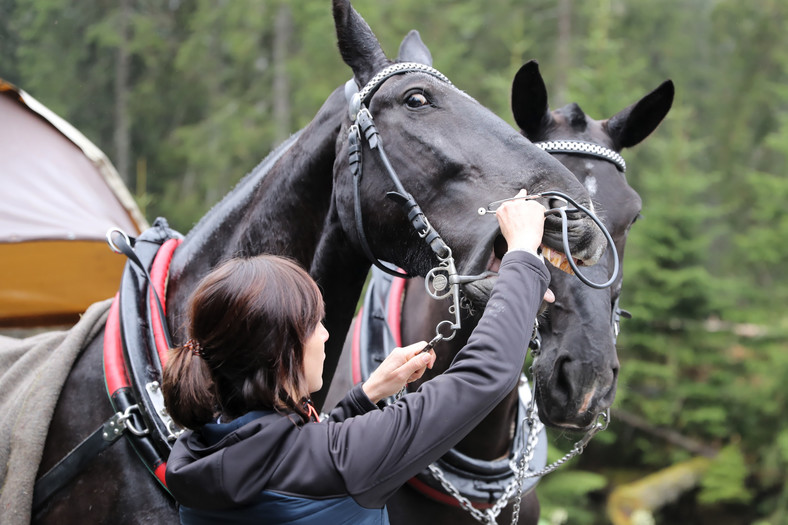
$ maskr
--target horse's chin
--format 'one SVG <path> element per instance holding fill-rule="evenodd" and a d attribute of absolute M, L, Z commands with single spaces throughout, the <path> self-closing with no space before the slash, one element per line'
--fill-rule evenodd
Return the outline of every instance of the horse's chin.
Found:
<path fill-rule="evenodd" d="M 577 433 L 584 433 L 590 430 L 596 423 L 599 417 L 599 413 L 589 411 L 582 414 L 576 414 L 572 417 L 561 418 L 557 417 L 548 410 L 543 408 L 543 402 L 537 392 L 536 400 L 539 407 L 539 417 L 542 423 L 548 427 L 566 432 Z"/>

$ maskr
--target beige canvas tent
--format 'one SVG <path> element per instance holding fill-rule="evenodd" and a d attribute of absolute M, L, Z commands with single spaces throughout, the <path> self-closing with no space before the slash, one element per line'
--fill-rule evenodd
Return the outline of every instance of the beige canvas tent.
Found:
<path fill-rule="evenodd" d="M 115 169 L 104 154 L 75 128 L 49 110 L 24 91 L 0 79 L 0 326 L 40 326 L 73 322 L 92 303 L 112 296 L 117 289 L 125 258 L 110 251 L 105 241 L 106 231 L 115 226 L 134 236 L 147 227 L 146 222 Z"/>

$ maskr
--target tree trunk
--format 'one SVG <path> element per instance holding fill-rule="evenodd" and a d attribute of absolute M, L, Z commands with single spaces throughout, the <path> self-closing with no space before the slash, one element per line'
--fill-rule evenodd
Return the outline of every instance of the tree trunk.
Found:
<path fill-rule="evenodd" d="M 275 140 L 278 145 L 290 136 L 291 132 L 290 86 L 287 68 L 287 61 L 289 53 L 289 43 L 293 33 L 291 9 L 289 5 L 283 3 L 279 8 L 276 15 L 276 21 L 274 29 L 273 48 L 274 75 L 273 84 L 273 109 L 275 124 Z"/>
<path fill-rule="evenodd" d="M 614 525 L 637 525 L 641 523 L 653 523 L 653 512 L 664 506 L 677 500 L 684 493 L 696 487 L 712 461 L 705 457 L 698 457 L 693 459 L 668 467 L 634 482 L 616 487 L 609 496 L 607 504 L 608 517 Z"/>
<path fill-rule="evenodd" d="M 568 94 L 568 79 L 567 75 L 571 68 L 571 21 L 572 5 L 571 0 L 559 0 L 558 13 L 558 32 L 556 56 L 556 86 L 554 107 L 561 107 L 567 104 Z"/>
<path fill-rule="evenodd" d="M 114 132 L 115 154 L 115 165 L 126 186 L 131 187 L 130 160 L 130 129 L 128 108 L 129 46 L 129 22 L 131 15 L 130 0 L 119 0 L 119 14 L 118 33 L 120 37 L 118 46 L 115 73 L 115 128 Z"/>

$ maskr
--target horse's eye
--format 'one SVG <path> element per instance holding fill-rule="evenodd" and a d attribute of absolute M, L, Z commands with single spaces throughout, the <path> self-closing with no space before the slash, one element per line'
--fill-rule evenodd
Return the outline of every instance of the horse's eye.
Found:
<path fill-rule="evenodd" d="M 431 104 L 425 95 L 421 93 L 413 93 L 408 95 L 405 102 L 408 107 L 413 108 L 417 108 L 427 106 Z"/>

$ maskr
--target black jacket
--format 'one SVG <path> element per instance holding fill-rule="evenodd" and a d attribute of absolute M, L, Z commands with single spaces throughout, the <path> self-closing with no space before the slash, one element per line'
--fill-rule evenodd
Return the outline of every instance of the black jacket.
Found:
<path fill-rule="evenodd" d="M 201 432 L 186 431 L 178 439 L 168 460 L 166 479 L 170 491 L 181 504 L 194 509 L 219 510 L 257 503 L 263 491 L 315 501 L 349 496 L 364 508 L 380 508 L 399 487 L 454 446 L 473 428 L 517 385 L 537 311 L 550 279 L 544 264 L 530 253 L 514 251 L 504 257 L 494 289 L 478 326 L 446 372 L 422 385 L 417 392 L 405 396 L 394 404 L 378 410 L 357 385 L 324 422 L 294 425 L 296 419 L 273 412 L 265 413 L 214 443 Z"/>

